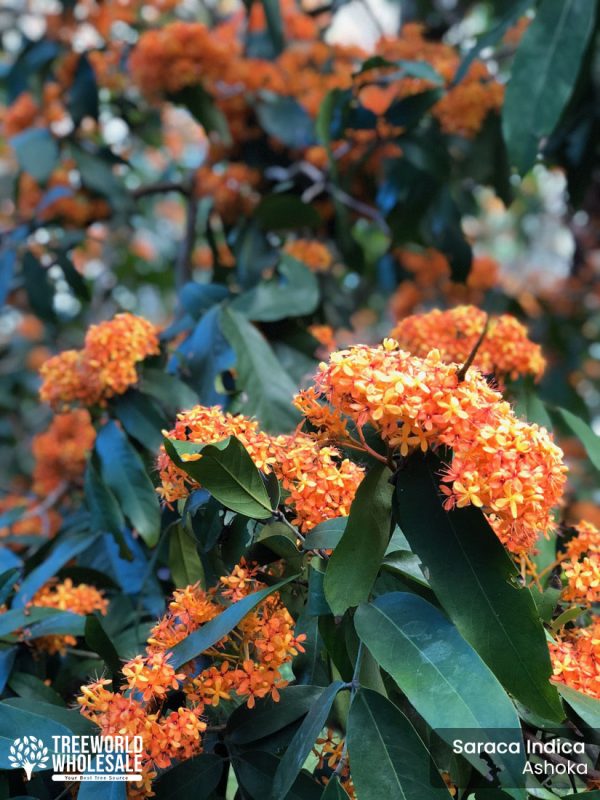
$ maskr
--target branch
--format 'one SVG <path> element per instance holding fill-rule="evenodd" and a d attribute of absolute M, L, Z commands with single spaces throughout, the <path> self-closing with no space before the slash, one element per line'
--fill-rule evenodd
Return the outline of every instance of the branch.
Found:
<path fill-rule="evenodd" d="M 132 191 L 131 195 L 134 199 L 138 199 L 157 194 L 172 192 L 177 192 L 185 196 L 189 195 L 191 191 L 190 187 L 179 181 L 165 181 L 146 185 Z"/>
<path fill-rule="evenodd" d="M 487 333 L 489 325 L 489 315 L 486 315 L 485 323 L 482 331 L 479 337 L 465 362 L 456 375 L 460 384 L 465 378 L 468 370 L 472 364 L 479 349 Z"/>

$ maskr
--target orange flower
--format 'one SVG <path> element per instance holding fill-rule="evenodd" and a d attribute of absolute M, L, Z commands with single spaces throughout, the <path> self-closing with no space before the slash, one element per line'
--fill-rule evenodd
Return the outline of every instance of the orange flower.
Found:
<path fill-rule="evenodd" d="M 313 271 L 318 272 L 324 272 L 329 270 L 333 262 L 333 258 L 327 247 L 317 240 L 305 239 L 297 239 L 286 244 L 283 249 L 283 252 L 302 262 Z"/>
<path fill-rule="evenodd" d="M 137 364 L 149 356 L 159 354 L 159 344 L 155 327 L 147 320 L 129 313 L 120 313 L 111 320 L 94 325 L 88 329 L 83 350 L 67 350 L 48 360 L 39 371 L 43 380 L 40 390 L 40 398 L 56 409 L 63 409 L 78 404 L 90 406 L 98 404 L 103 406 L 109 398 L 123 393 L 138 381 Z"/>
<path fill-rule="evenodd" d="M 87 409 L 77 409 L 67 413 L 56 415 L 46 431 L 34 437 L 32 444 L 32 451 L 36 462 L 33 471 L 33 489 L 37 494 L 44 495 L 50 492 L 63 483 L 80 482 L 88 455 L 94 443 L 96 434 Z"/>
<path fill-rule="evenodd" d="M 557 642 L 551 642 L 549 646 L 553 668 L 553 681 L 566 685 L 576 690 L 595 698 L 600 699 L 600 618 L 595 616 L 591 625 L 586 628 L 563 629 L 557 638 Z"/>

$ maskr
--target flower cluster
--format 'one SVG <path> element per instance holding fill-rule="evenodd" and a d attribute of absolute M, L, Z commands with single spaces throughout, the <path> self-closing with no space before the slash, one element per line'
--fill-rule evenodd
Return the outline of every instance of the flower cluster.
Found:
<path fill-rule="evenodd" d="M 43 380 L 40 390 L 40 398 L 56 409 L 64 409 L 77 404 L 86 406 L 103 405 L 107 399 L 123 393 L 138 380 L 136 366 L 140 361 L 159 352 L 158 337 L 152 324 L 144 319 L 129 313 L 120 313 L 111 320 L 91 326 L 87 331 L 83 350 L 67 350 L 51 358 L 41 366 L 40 373 Z"/>
<path fill-rule="evenodd" d="M 322 445 L 317 438 L 300 432 L 289 435 L 273 436 L 259 430 L 257 422 L 241 415 L 231 415 L 216 407 L 197 406 L 178 415 L 174 428 L 165 434 L 168 438 L 208 445 L 234 435 L 239 439 L 258 468 L 267 473 L 274 472 L 288 494 L 284 502 L 293 509 L 293 522 L 303 531 L 309 530 L 317 524 L 333 517 L 348 515 L 352 500 L 364 473 L 361 468 L 348 459 L 343 459 L 335 448 Z M 187 495 L 197 484 L 173 463 L 165 450 L 161 449 L 158 460 L 161 484 L 158 491 L 166 502 L 171 503 Z"/>
<path fill-rule="evenodd" d="M 326 246 L 317 240 L 307 239 L 297 239 L 286 243 L 283 249 L 283 252 L 302 262 L 313 271 L 318 272 L 325 272 L 329 270 L 333 262 L 332 255 Z"/>
<path fill-rule="evenodd" d="M 376 429 L 391 451 L 406 455 L 413 450 L 443 446 L 452 449 L 452 459 L 443 473 L 441 491 L 446 495 L 445 508 L 474 505 L 482 509 L 499 538 L 513 553 L 523 553 L 533 546 L 539 533 L 553 530 L 552 509 L 560 502 L 566 478 L 561 451 L 544 428 L 519 420 L 511 408 L 476 369 L 469 369 L 463 377 L 455 365 L 445 363 L 438 350 L 433 350 L 423 358 L 399 350 L 396 341 L 386 340 L 379 348 L 360 345 L 331 354 L 328 364 L 322 363 L 316 379 L 316 397 L 321 396 L 338 412 L 353 420 L 360 434 L 367 423 Z M 323 420 L 317 417 L 315 423 L 323 425 Z M 330 438 L 339 438 L 337 429 Z"/>
<path fill-rule="evenodd" d="M 195 172 L 195 192 L 198 197 L 210 197 L 213 201 L 215 210 L 222 218 L 225 223 L 231 224 L 241 217 L 248 216 L 259 201 L 259 196 L 256 189 L 260 181 L 260 172 L 241 163 L 231 163 L 220 168 L 216 166 L 204 165 Z"/>
<path fill-rule="evenodd" d="M 205 652 L 182 666 L 179 672 L 173 667 L 171 648 L 223 612 L 230 604 L 266 586 L 257 577 L 257 569 L 242 561 L 229 575 L 222 577 L 216 587 L 206 591 L 197 584 L 175 591 L 167 612 L 151 630 L 145 655 L 137 656 L 125 664 L 122 671 L 124 679 L 121 689 L 115 693 L 105 688 L 109 681 L 101 680 L 83 687 L 79 702 L 82 713 L 100 727 L 103 735 L 140 735 L 143 742 L 143 782 L 136 790 L 136 796 L 152 796 L 151 784 L 159 769 L 169 767 L 174 759 L 185 760 L 201 752 L 206 722 L 202 719 L 206 709 L 236 697 L 245 699 L 251 708 L 257 699 L 271 696 L 276 702 L 279 698 L 278 690 L 287 684 L 281 673 L 281 667 L 302 651 L 303 635 L 295 636 L 293 620 L 277 594 L 269 595 L 229 633 Z M 185 703 L 174 710 L 165 707 L 165 699 L 175 690 L 184 691 Z"/>
<path fill-rule="evenodd" d="M 53 581 L 46 584 L 37 592 L 29 603 L 30 607 L 41 607 L 67 611 L 77 614 L 86 615 L 97 611 L 103 614 L 107 614 L 108 602 L 104 597 L 102 591 L 85 583 L 75 584 L 68 578 L 61 582 Z M 37 648 L 49 653 L 64 653 L 67 647 L 76 646 L 76 638 L 68 634 L 63 635 L 51 635 L 40 637 L 34 641 Z"/>
<path fill-rule="evenodd" d="M 32 444 L 32 450 L 35 461 L 33 473 L 33 491 L 42 496 L 53 491 L 62 484 L 80 481 L 88 455 L 95 441 L 95 430 L 91 422 L 89 412 L 85 409 L 75 409 L 68 412 L 56 415 L 46 431 L 34 437 Z"/>
<path fill-rule="evenodd" d="M 464 363 L 475 346 L 486 325 L 486 313 L 473 306 L 460 306 L 446 311 L 435 309 L 427 313 L 410 316 L 400 321 L 389 335 L 398 342 L 400 346 L 415 355 L 423 357 L 434 347 L 439 351 L 444 361 L 451 363 Z M 490 318 L 485 336 L 477 350 L 473 363 L 482 373 L 495 375 L 499 380 L 508 377 L 515 379 L 523 375 L 531 375 L 536 379 L 541 378 L 545 368 L 545 362 L 540 347 L 528 338 L 526 329 L 513 315 L 505 314 Z"/>
<path fill-rule="evenodd" d="M 9 544 L 10 549 L 18 550 L 28 543 L 27 537 L 41 537 L 50 538 L 55 535 L 59 528 L 61 521 L 61 516 L 55 509 L 43 507 L 37 498 L 21 494 L 16 492 L 12 492 L 0 498 L 0 514 L 9 518 L 14 514 L 15 518 L 13 522 L 0 527 L 0 540 L 15 537 Z"/>
<path fill-rule="evenodd" d="M 565 548 L 564 557 L 562 565 L 567 584 L 562 596 L 565 601 L 589 605 L 595 602 L 600 602 L 600 531 L 592 524 L 582 520 L 575 528 L 576 536 L 569 540 Z"/>
<path fill-rule="evenodd" d="M 563 629 L 557 638 L 557 642 L 551 642 L 549 646 L 553 667 L 553 681 L 570 687 L 584 694 L 600 699 L 600 617 L 595 616 L 590 627 Z"/>

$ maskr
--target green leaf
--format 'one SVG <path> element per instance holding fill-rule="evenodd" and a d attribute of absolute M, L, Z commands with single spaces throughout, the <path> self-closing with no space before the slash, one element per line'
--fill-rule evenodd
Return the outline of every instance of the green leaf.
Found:
<path fill-rule="evenodd" d="M 195 658 L 226 636 L 248 614 L 267 597 L 298 577 L 293 575 L 274 585 L 258 591 L 229 606 L 220 614 L 189 635 L 172 649 L 173 657 L 171 663 L 175 670 Z"/>
<path fill-rule="evenodd" d="M 204 586 L 204 570 L 198 552 L 195 539 L 187 530 L 183 524 L 176 524 L 171 529 L 169 535 L 169 557 L 168 562 L 175 588 L 181 588 L 198 583 Z"/>
<path fill-rule="evenodd" d="M 468 507 L 447 512 L 443 509 L 438 487 L 441 462 L 430 453 L 426 458 L 417 453 L 397 475 L 397 486 L 394 504 L 396 520 L 409 542 L 412 550 L 419 556 L 425 568 L 430 585 L 443 607 L 464 637 L 477 651 L 507 689 L 527 707 L 547 719 L 561 721 L 564 716 L 556 690 L 549 681 L 552 672 L 544 631 L 529 589 L 518 587 L 517 569 L 478 508 Z"/>
<path fill-rule="evenodd" d="M 250 320 L 266 322 L 307 315 L 315 310 L 319 301 L 319 286 L 315 275 L 302 263 L 292 258 L 284 256 L 277 270 L 278 274 L 268 281 L 262 281 L 256 286 L 240 295 L 231 303 L 230 308 L 241 313 Z"/>
<path fill-rule="evenodd" d="M 71 731 L 64 725 L 40 715 L 32 713 L 23 709 L 13 707 L 3 702 L 0 705 L 0 769 L 10 769 L 11 765 L 8 759 L 9 749 L 16 738 L 33 735 L 42 739 L 48 749 L 50 755 L 54 752 L 53 745 L 53 736 L 71 736 Z M 48 764 L 44 769 L 51 769 L 51 759 L 49 759 Z"/>
<path fill-rule="evenodd" d="M 111 533 L 119 547 L 119 554 L 121 558 L 131 561 L 133 557 L 124 539 L 123 532 L 125 525 L 125 520 L 115 496 L 102 480 L 94 461 L 96 459 L 90 459 L 86 467 L 84 482 L 85 501 L 90 513 L 90 528 L 95 533 Z"/>
<path fill-rule="evenodd" d="M 321 225 L 323 221 L 317 210 L 312 206 L 302 201 L 297 195 L 278 193 L 268 195 L 264 197 L 254 211 L 254 217 L 262 227 L 268 230 L 292 230 L 306 227 L 315 228 Z"/>
<path fill-rule="evenodd" d="M 314 143 L 314 123 L 307 111 L 293 98 L 273 95 L 265 98 L 256 105 L 256 112 L 260 123 L 267 134 L 274 137 L 287 146 L 293 148 L 305 148 Z"/>
<path fill-rule="evenodd" d="M 35 701 L 40 701 L 54 705 L 64 707 L 65 703 L 61 697 L 52 687 L 48 686 L 39 678 L 34 675 L 22 672 L 13 672 L 8 682 L 9 687 L 18 695 L 29 698 Z"/>
<path fill-rule="evenodd" d="M 185 106 L 200 125 L 204 128 L 207 133 L 216 132 L 226 145 L 231 143 L 231 137 L 226 118 L 216 105 L 213 98 L 201 85 L 189 86 L 174 94 L 170 95 L 170 99 L 175 103 Z"/>
<path fill-rule="evenodd" d="M 45 321 L 55 321 L 55 315 L 53 302 L 54 296 L 54 288 L 49 278 L 48 271 L 32 253 L 27 250 L 23 259 L 23 275 L 25 287 L 30 305 L 35 314 Z"/>
<path fill-rule="evenodd" d="M 140 456 L 127 439 L 125 435 L 115 422 L 109 420 L 98 432 L 95 449 L 100 461 L 102 478 L 119 502 L 122 510 L 148 546 L 152 547 L 157 544 L 160 528 L 160 512 L 158 499 Z"/>
<path fill-rule="evenodd" d="M 87 615 L 85 623 L 84 635 L 87 647 L 100 656 L 113 677 L 120 675 L 122 664 L 116 649 L 106 632 L 99 618 L 94 615 Z"/>
<path fill-rule="evenodd" d="M 579 692 L 563 684 L 556 684 L 558 690 L 560 694 L 568 704 L 584 722 L 592 728 L 596 729 L 600 728 L 600 701 L 597 699 Z"/>
<path fill-rule="evenodd" d="M 115 209 L 122 210 L 128 205 L 129 199 L 122 182 L 113 172 L 113 162 L 99 152 L 93 153 L 78 147 L 73 147 L 73 156 L 81 176 L 81 180 L 85 188 L 104 196 Z"/>
<path fill-rule="evenodd" d="M 98 727 L 89 720 L 82 716 L 79 710 L 66 708 L 62 705 L 47 702 L 38 698 L 28 697 L 15 697 L 4 700 L 3 704 L 8 707 L 53 721 L 67 728 L 69 732 L 79 735 L 93 735 L 98 733 Z"/>
<path fill-rule="evenodd" d="M 15 151 L 20 169 L 30 174 L 37 182 L 44 183 L 54 171 L 60 155 L 57 142 L 48 130 L 35 127 L 26 130 L 11 138 L 10 142 Z"/>
<path fill-rule="evenodd" d="M 14 608 L 0 614 L 0 638 L 15 632 L 24 627 L 28 627 L 41 620 L 58 615 L 69 615 L 71 612 L 61 611 L 51 608 L 34 606 L 26 609 L 18 608 Z"/>
<path fill-rule="evenodd" d="M 332 776 L 328 781 L 325 791 L 323 792 L 321 800 L 349 800 L 349 796 L 346 791 L 340 783 L 337 776 Z"/>
<path fill-rule="evenodd" d="M 370 605 L 362 604 L 357 611 L 354 620 L 357 633 L 377 662 L 395 681 L 419 714 L 446 741 L 451 744 L 458 729 L 468 730 L 470 739 L 481 741 L 506 741 L 508 731 L 514 731 L 514 741 L 521 741 L 519 721 L 512 703 L 495 677 L 472 648 L 464 641 L 455 627 L 435 608 L 417 595 L 393 592 L 379 597 Z M 520 780 L 524 761 L 520 754 L 494 759 L 511 781 Z M 480 771 L 484 763 L 476 757 L 467 757 Z"/>
<path fill-rule="evenodd" d="M 344 684 L 340 681 L 335 681 L 323 691 L 306 716 L 297 732 L 296 732 L 275 772 L 271 793 L 270 800 L 284 800 L 291 789 L 306 759 L 310 753 L 320 732 L 325 725 L 335 698 Z"/>
<path fill-rule="evenodd" d="M 545 427 L 548 431 L 552 431 L 552 422 L 544 404 L 537 393 L 533 384 L 529 381 L 523 380 L 518 387 L 516 393 L 517 401 L 515 405 L 515 410 L 518 416 L 525 418 L 528 421 Z"/>
<path fill-rule="evenodd" d="M 266 519 L 272 516 L 270 498 L 260 473 L 241 442 L 232 436 L 222 441 L 207 445 L 202 445 L 176 440 L 164 439 L 165 449 L 175 464 L 189 475 L 226 507 L 245 516 L 256 519 Z M 198 460 L 183 461 L 182 456 L 202 453 Z"/>
<path fill-rule="evenodd" d="M 524 34 L 515 57 L 506 91 L 502 114 L 504 134 L 510 158 L 522 175 L 534 164 L 541 140 L 553 132 L 572 94 L 587 45 L 593 30 L 597 4 L 586 0 L 542 0 L 534 19 Z"/>
<path fill-rule="evenodd" d="M 272 787 L 273 776 L 282 760 L 269 752 L 253 751 L 234 758 L 233 763 L 237 779 L 244 792 L 244 796 L 256 800 L 267 798 Z M 285 799 L 287 800 L 321 800 L 323 792 L 323 785 L 303 771 L 298 775 Z"/>
<path fill-rule="evenodd" d="M 379 464 L 365 476 L 359 487 L 351 507 L 348 521 L 341 539 L 329 560 L 324 581 L 325 596 L 334 615 L 343 615 L 346 610 L 367 600 L 380 568 L 391 534 L 391 515 L 393 488 L 389 481 L 392 472 L 384 465 Z"/>
<path fill-rule="evenodd" d="M 284 48 L 285 44 L 284 35 L 284 29 L 279 0 L 260 0 L 264 9 L 269 35 L 276 55 L 280 53 Z"/>
<path fill-rule="evenodd" d="M 224 761 L 221 757 L 211 753 L 203 753 L 193 758 L 182 762 L 161 775 L 153 785 L 157 800 L 179 800 L 184 797 L 192 797 L 196 800 L 207 800 L 219 784 L 223 773 Z"/>
<path fill-rule="evenodd" d="M 596 469 L 600 471 L 600 438 L 592 429 L 588 424 L 571 412 L 563 408 L 556 409 L 564 421 L 583 445 L 591 462 Z"/>
<path fill-rule="evenodd" d="M 159 413 L 151 399 L 147 396 L 134 389 L 131 389 L 124 394 L 116 397 L 111 401 L 111 406 L 126 432 L 140 444 L 155 455 L 162 441 L 162 431 L 166 424 L 165 418 Z"/>
<path fill-rule="evenodd" d="M 336 517 L 320 523 L 308 532 L 302 545 L 303 550 L 334 549 L 340 541 L 348 522 L 348 517 Z"/>
<path fill-rule="evenodd" d="M 245 397 L 243 401 L 236 403 L 236 410 L 258 419 L 263 429 L 273 433 L 288 431 L 298 424 L 301 416 L 290 403 L 297 388 L 285 372 L 270 346 L 258 329 L 237 312 L 230 308 L 223 308 L 221 315 L 221 325 L 223 333 L 235 351 L 237 360 L 236 377 L 236 387 L 244 393 Z"/>
<path fill-rule="evenodd" d="M 352 779 L 358 796 L 363 800 L 380 800 L 385 797 L 407 800 L 449 800 L 450 796 L 425 745 L 405 715 L 393 704 L 380 694 L 368 689 L 359 689 L 351 704 L 347 725 L 347 742 Z"/>
<path fill-rule="evenodd" d="M 190 408 L 198 403 L 198 396 L 188 385 L 177 378 L 158 369 L 143 367 L 141 371 L 138 387 L 143 394 L 151 396 L 165 412 L 169 418 L 175 417 L 182 409 Z"/>
<path fill-rule="evenodd" d="M 84 302 L 90 301 L 90 292 L 84 278 L 71 261 L 63 252 L 56 256 L 56 262 L 61 268 L 64 277 L 77 298 Z"/>
<path fill-rule="evenodd" d="M 270 735 L 295 722 L 308 713 L 311 707 L 322 693 L 323 687 L 317 686 L 293 685 L 280 690 L 280 698 L 277 703 L 270 697 L 258 700 L 254 709 L 249 709 L 246 704 L 239 706 L 228 719 L 226 731 L 226 735 L 229 741 L 236 745 L 244 745 Z"/>

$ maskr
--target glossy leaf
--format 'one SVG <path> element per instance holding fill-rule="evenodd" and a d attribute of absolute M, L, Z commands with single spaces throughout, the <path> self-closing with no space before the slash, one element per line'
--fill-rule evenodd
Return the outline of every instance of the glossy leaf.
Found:
<path fill-rule="evenodd" d="M 159 778 L 153 788 L 156 793 L 157 800 L 179 800 L 187 795 L 197 800 L 207 800 L 219 784 L 224 768 L 224 760 L 217 755 L 210 753 L 202 753 L 189 760 L 179 763 Z"/>
<path fill-rule="evenodd" d="M 280 320 L 289 317 L 297 317 L 312 313 L 319 303 L 319 289 L 316 277 L 303 263 L 284 256 L 278 268 L 278 275 L 267 281 L 263 281 L 234 300 L 230 307 L 241 313 L 250 320 L 267 322 Z"/>
<path fill-rule="evenodd" d="M 122 663 L 113 643 L 109 637 L 100 619 L 94 615 L 88 615 L 85 621 L 85 626 L 84 633 L 86 645 L 94 652 L 98 653 L 106 665 L 112 675 L 116 676 L 120 674 Z"/>
<path fill-rule="evenodd" d="M 246 705 L 239 706 L 231 715 L 228 720 L 226 733 L 228 740 L 237 745 L 244 745 L 270 735 L 305 716 L 322 693 L 323 688 L 319 686 L 292 685 L 280 690 L 280 698 L 277 703 L 269 697 L 257 701 L 255 708 L 250 710 Z"/>
<path fill-rule="evenodd" d="M 343 535 L 329 560 L 324 581 L 325 596 L 330 607 L 335 615 L 342 615 L 348 609 L 366 600 L 377 576 L 391 535 L 391 515 L 393 488 L 389 481 L 392 472 L 384 465 L 378 465 L 369 472 L 358 488 Z"/>
<path fill-rule="evenodd" d="M 335 698 L 343 685 L 341 681 L 336 681 L 324 690 L 311 708 L 286 750 L 273 778 L 270 800 L 284 800 L 293 786 L 307 757 L 310 753 L 321 730 L 324 726 L 329 715 Z"/>
<path fill-rule="evenodd" d="M 158 499 L 141 459 L 120 428 L 113 421 L 109 421 L 98 432 L 95 449 L 100 461 L 102 478 L 119 502 L 122 510 L 148 546 L 153 546 L 157 543 L 160 529 L 160 513 Z"/>
<path fill-rule="evenodd" d="M 197 549 L 195 539 L 183 524 L 177 524 L 169 531 L 169 566 L 174 584 L 177 588 L 181 588 L 198 583 L 204 586 L 204 570 Z"/>
<path fill-rule="evenodd" d="M 125 393 L 115 398 L 111 404 L 118 419 L 127 433 L 139 443 L 154 455 L 157 451 L 162 441 L 161 431 L 165 428 L 166 420 L 159 412 L 150 398 L 136 390 L 131 389 Z"/>
<path fill-rule="evenodd" d="M 542 0 L 534 19 L 524 34 L 515 57 L 506 91 L 502 115 L 504 133 L 511 161 L 522 175 L 533 166 L 541 140 L 553 132 L 572 93 L 582 60 L 592 33 L 597 5 L 587 0 Z"/>
<path fill-rule="evenodd" d="M 397 487 L 394 501 L 396 521 L 426 569 L 429 583 L 443 607 L 466 640 L 474 647 L 505 687 L 526 706 L 546 718 L 561 722 L 563 713 L 556 690 L 550 682 L 551 666 L 544 634 L 530 591 L 519 587 L 517 570 L 480 511 L 473 506 L 447 512 L 443 509 L 438 487 L 440 463 L 435 457 L 416 455 L 397 475 Z"/>
<path fill-rule="evenodd" d="M 560 694 L 567 703 L 586 724 L 597 730 L 600 726 L 600 700 L 582 693 L 563 684 L 556 684 Z"/>
<path fill-rule="evenodd" d="M 282 368 L 272 349 L 258 330 L 239 313 L 230 308 L 224 308 L 221 317 L 221 325 L 223 332 L 235 351 L 237 359 L 236 373 L 236 386 L 244 392 L 245 398 L 236 404 L 237 410 L 259 420 L 262 428 L 270 432 L 288 431 L 297 425 L 300 417 L 291 404 L 291 400 L 297 388 Z"/>
<path fill-rule="evenodd" d="M 348 517 L 336 517 L 320 523 L 308 532 L 302 545 L 303 550 L 333 549 L 337 546 L 341 539 L 348 521 Z"/>
<path fill-rule="evenodd" d="M 458 729 L 466 730 L 479 741 L 505 741 L 509 730 L 514 731 L 514 741 L 520 741 L 520 726 L 513 704 L 493 674 L 450 622 L 435 608 L 417 595 L 393 592 L 376 599 L 372 604 L 359 606 L 354 619 L 357 633 L 374 658 L 395 681 L 419 714 L 446 741 L 451 744 Z M 510 755 L 497 759 L 497 765 L 502 767 L 504 779 L 510 781 L 519 780 L 522 773 L 522 755 Z M 483 768 L 483 763 L 476 756 L 470 759 L 479 771 Z"/>
<path fill-rule="evenodd" d="M 259 471 L 240 441 L 230 436 L 228 439 L 208 445 L 198 445 L 177 440 L 165 439 L 165 447 L 173 462 L 214 496 L 221 503 L 232 510 L 251 518 L 266 519 L 273 515 L 269 496 Z M 186 455 L 202 454 L 198 460 L 184 460 Z"/>
<path fill-rule="evenodd" d="M 581 442 L 585 449 L 590 461 L 596 469 L 600 470 L 600 438 L 585 421 L 566 409 L 558 408 L 558 412 L 564 421 L 575 435 Z"/>
<path fill-rule="evenodd" d="M 405 715 L 392 703 L 380 694 L 368 689 L 360 689 L 352 701 L 347 724 L 347 741 L 352 779 L 358 796 L 363 800 L 379 800 L 384 797 L 406 800 L 449 800 L 450 794 L 445 786 L 425 745 Z"/>

